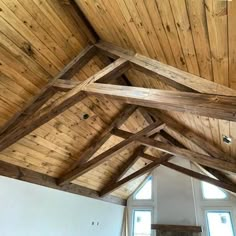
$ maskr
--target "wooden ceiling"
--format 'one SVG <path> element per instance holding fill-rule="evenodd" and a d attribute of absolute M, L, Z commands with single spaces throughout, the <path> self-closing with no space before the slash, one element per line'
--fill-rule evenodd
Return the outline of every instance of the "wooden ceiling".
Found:
<path fill-rule="evenodd" d="M 112 1 L 104 0 L 90 0 L 76 1 L 77 5 L 70 1 L 14 0 L 0 0 L 0 126 L 5 127 L 12 118 L 23 109 L 27 103 L 37 96 L 51 79 L 56 77 L 71 60 L 81 55 L 89 44 L 97 42 L 97 35 L 103 40 L 136 52 L 164 63 L 236 90 L 235 65 L 235 53 L 236 35 L 233 28 L 236 16 L 234 12 L 236 8 L 235 2 L 213 1 L 156 1 L 152 0 L 148 1 L 116 0 Z M 22 167 L 57 178 L 66 174 L 81 157 L 85 151 L 95 144 L 100 137 L 126 107 L 122 101 L 89 95 L 81 101 L 33 131 L 7 148 L 3 149 L 4 141 L 0 145 L 2 149 L 0 156 L 2 161 Z M 234 165 L 236 158 L 236 144 L 228 145 L 222 141 L 222 135 L 231 136 L 234 143 L 236 139 L 236 122 L 201 116 L 188 113 L 168 111 L 163 113 L 185 126 L 195 134 L 223 151 L 228 159 Z M 137 148 L 136 143 L 112 157 L 107 161 L 75 179 L 72 183 L 98 191 L 102 190 L 123 167 Z M 125 73 L 125 77 L 118 80 L 124 84 L 130 83 L 138 87 L 174 90 L 162 80 L 150 76 L 143 72 L 132 68 Z M 111 62 L 106 56 L 98 53 L 84 65 L 80 65 L 79 72 L 73 77 L 71 81 L 83 81 L 100 71 Z M 137 109 L 119 129 L 135 133 L 150 125 L 142 110 Z M 135 190 L 144 179 L 146 175 L 142 176 L 118 188 L 112 195 L 125 199 Z M 188 139 L 187 135 L 180 134 L 167 126 L 165 130 L 188 149 L 199 153 L 206 154 L 199 147 Z M 97 156 L 123 140 L 116 135 L 111 135 L 98 151 L 92 157 Z M 140 157 L 124 176 L 131 174 L 150 163 L 150 160 Z M 55 93 L 55 90 L 45 101 L 44 108 L 58 100 L 66 91 Z M 160 157 L 160 152 L 148 150 L 147 153 Z M 80 11 L 81 10 L 91 24 L 89 26 Z M 210 88 L 206 87 L 206 92 L 211 93 Z M 231 173 L 230 178 L 235 178 Z"/>
<path fill-rule="evenodd" d="M 101 39 L 114 44 L 134 51 L 164 63 L 199 76 L 206 79 L 236 90 L 235 64 L 236 58 L 236 35 L 235 31 L 236 11 L 236 1 L 192 0 L 169 0 L 165 1 L 153 0 L 148 1 L 138 0 L 117 0 L 113 1 L 103 0 L 85 0 L 76 2 L 95 30 Z M 207 117 L 194 116 L 190 114 L 177 112 L 171 112 L 169 115 L 192 130 L 197 134 L 231 155 L 235 160 L 236 156 L 236 145 L 228 145 L 223 142 L 222 137 L 224 135 L 229 136 L 236 141 L 236 123 L 223 120 L 214 119 Z M 171 89 L 155 79 L 148 76 L 136 70 L 126 75 L 133 85 L 142 87 Z M 198 152 L 200 150 L 190 142 L 172 131 L 172 135 L 186 146 Z"/>

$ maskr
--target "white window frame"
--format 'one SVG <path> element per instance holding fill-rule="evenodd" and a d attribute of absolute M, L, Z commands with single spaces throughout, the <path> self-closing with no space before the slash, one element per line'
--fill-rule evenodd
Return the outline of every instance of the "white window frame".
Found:
<path fill-rule="evenodd" d="M 153 207 L 132 207 L 131 212 L 131 218 L 130 216 L 131 221 L 130 224 L 131 222 L 130 226 L 131 224 L 130 235 L 133 236 L 134 236 L 134 212 L 137 211 L 150 211 L 151 213 L 151 224 L 153 224 L 154 218 L 154 211 Z M 153 229 L 151 232 L 151 236 L 154 236 Z"/>
<path fill-rule="evenodd" d="M 234 222 L 234 218 L 233 209 L 225 207 L 208 207 L 204 209 L 205 226 L 206 231 L 206 235 L 209 236 L 210 236 L 209 226 L 208 222 L 207 213 L 210 212 L 217 212 L 215 213 L 221 212 L 225 212 L 230 214 L 230 216 L 232 227 L 233 232 L 234 236 L 236 236 L 235 226 Z"/>

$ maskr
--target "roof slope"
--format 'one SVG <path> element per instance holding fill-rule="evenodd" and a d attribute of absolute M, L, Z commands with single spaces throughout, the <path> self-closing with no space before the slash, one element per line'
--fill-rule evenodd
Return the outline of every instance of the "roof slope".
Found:
<path fill-rule="evenodd" d="M 162 62 L 232 88 L 236 88 L 236 82 L 233 63 L 235 55 L 234 50 L 236 42 L 234 32 L 231 28 L 234 20 L 233 3 L 208 1 L 187 1 L 187 7 L 184 0 L 179 2 L 177 7 L 174 1 L 150 1 L 146 2 L 137 0 L 114 1 L 111 7 L 111 2 L 107 0 L 86 0 L 76 2 L 101 39 L 129 49 Z M 0 0 L 0 86 L 1 90 L 0 99 L 0 126 L 2 126 L 30 100 L 74 58 L 90 44 L 96 42 L 97 36 L 88 25 L 74 4 L 67 1 L 47 1 L 35 0 L 31 1 L 17 0 L 10 1 Z M 42 126 L 0 153 L 1 160 L 42 173 L 56 178 L 62 176 L 98 138 L 124 108 L 124 104 L 115 100 L 90 96 Z M 236 140 L 236 122 L 215 119 L 177 112 L 166 112 L 174 119 L 188 127 L 193 131 L 235 158 L 236 154 L 236 145 L 229 146 L 222 142 L 222 135 L 227 135 Z M 136 146 L 132 144 L 129 148 L 116 155 L 106 162 L 76 179 L 73 183 L 88 187 L 100 191 L 121 168 L 134 151 Z M 154 78 L 132 69 L 126 75 L 130 83 L 136 86 L 143 87 L 170 89 L 170 87 Z M 83 81 L 93 75 L 107 65 L 108 61 L 103 56 L 95 56 L 74 76 L 72 80 Z M 121 128 L 134 133 L 149 125 L 138 109 Z M 146 177 L 142 176 L 118 189 L 111 194 L 126 199 Z M 185 138 L 170 130 L 168 132 L 185 146 L 194 151 L 201 152 L 195 145 Z M 94 156 L 98 154 L 121 141 L 116 135 L 111 137 Z M 140 158 L 127 174 L 134 172 L 149 163 L 147 159 Z M 57 99 L 59 95 L 54 95 L 47 104 L 51 103 Z M 226 14 L 226 4 L 228 4 L 228 14 Z M 159 151 L 155 151 L 155 155 L 159 155 Z"/>

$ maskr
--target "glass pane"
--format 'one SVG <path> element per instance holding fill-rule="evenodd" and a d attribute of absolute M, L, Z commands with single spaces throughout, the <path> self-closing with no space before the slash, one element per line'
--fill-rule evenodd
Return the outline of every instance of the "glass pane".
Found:
<path fill-rule="evenodd" d="M 141 187 L 135 195 L 135 199 L 140 200 L 147 200 L 152 198 L 152 178 L 151 175 L 142 187 Z"/>
<path fill-rule="evenodd" d="M 207 212 L 207 218 L 208 222 L 209 234 L 211 236 L 224 236 L 222 235 L 229 236 L 234 236 L 231 218 L 229 212 L 224 212 L 220 211 L 218 212 Z"/>
<path fill-rule="evenodd" d="M 141 210 L 135 210 L 134 213 L 134 223 L 133 228 L 134 226 L 133 232 L 133 236 L 151 236 L 151 211 Z"/>
<path fill-rule="evenodd" d="M 227 194 L 219 188 L 211 184 L 204 182 L 202 182 L 202 187 L 203 197 L 206 199 L 225 199 L 227 198 Z"/>

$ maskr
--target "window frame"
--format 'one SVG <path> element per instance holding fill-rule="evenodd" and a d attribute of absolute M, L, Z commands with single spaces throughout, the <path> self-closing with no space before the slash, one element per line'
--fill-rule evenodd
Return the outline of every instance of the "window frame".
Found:
<path fill-rule="evenodd" d="M 233 236 L 236 236 L 235 226 L 234 224 L 233 213 L 231 209 L 225 208 L 224 207 L 220 209 L 215 207 L 214 209 L 205 209 L 205 213 L 204 214 L 205 218 L 206 232 L 207 236 L 210 236 L 210 230 L 208 220 L 207 213 L 211 212 L 220 213 L 220 212 L 225 213 L 229 213 L 230 217 L 231 224 L 233 232 Z"/>
<path fill-rule="evenodd" d="M 218 188 L 225 193 L 226 197 L 227 198 L 206 198 L 204 197 L 203 188 L 203 182 L 205 181 L 200 181 L 200 185 L 201 197 L 203 201 L 218 201 L 216 202 L 221 201 L 228 201 L 230 200 L 230 196 L 229 195 L 226 191 L 219 187 L 214 185 L 214 186 Z M 206 181 L 205 183 L 207 183 Z"/>
<path fill-rule="evenodd" d="M 151 212 L 151 224 L 153 224 L 154 216 L 154 212 L 153 207 L 134 207 L 132 208 L 131 223 L 131 236 L 134 236 L 134 217 L 135 211 L 147 211 Z M 155 235 L 154 234 L 152 229 L 151 232 L 151 236 Z"/>
<path fill-rule="evenodd" d="M 153 185 L 153 175 L 148 175 L 140 185 L 135 191 L 132 196 L 132 200 L 136 202 L 136 201 L 139 202 L 148 202 L 153 201 L 154 197 L 153 194 L 154 196 Z M 141 188 L 149 181 L 149 178 L 151 178 L 151 198 L 149 199 L 137 199 L 135 198 L 137 193 L 138 193 Z"/>

